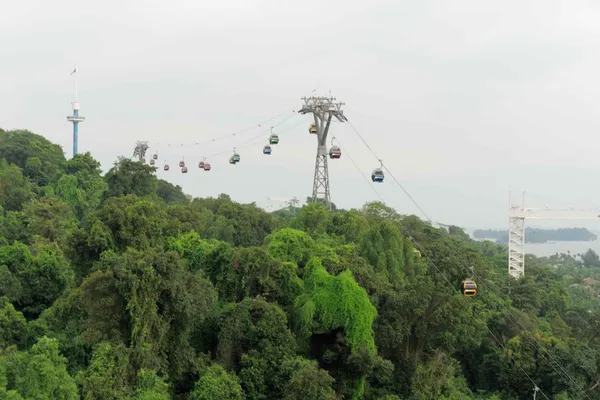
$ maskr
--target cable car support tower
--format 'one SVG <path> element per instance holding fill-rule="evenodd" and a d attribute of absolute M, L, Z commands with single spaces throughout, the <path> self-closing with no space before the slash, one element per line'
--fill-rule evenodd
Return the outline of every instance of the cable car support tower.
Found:
<path fill-rule="evenodd" d="M 133 157 L 137 157 L 139 162 L 145 162 L 145 159 L 146 153 L 149 147 L 149 145 L 147 141 L 137 141 L 136 144 L 135 149 L 134 147 Z"/>
<path fill-rule="evenodd" d="M 347 120 L 343 113 L 342 107 L 345 103 L 337 102 L 335 97 L 314 97 L 303 97 L 304 104 L 298 113 L 303 114 L 313 113 L 318 141 L 313 185 L 312 202 L 323 201 L 327 207 L 331 208 L 331 202 L 328 168 L 327 136 L 333 116 L 340 122 L 346 122 Z"/>
<path fill-rule="evenodd" d="M 519 278 L 525 274 L 525 219 L 568 220 L 600 220 L 600 210 L 594 209 L 553 209 L 547 208 L 543 209 L 525 208 L 525 194 L 523 191 L 521 202 L 513 202 L 510 192 L 509 195 L 509 221 L 508 262 L 508 272 L 512 277 Z"/>

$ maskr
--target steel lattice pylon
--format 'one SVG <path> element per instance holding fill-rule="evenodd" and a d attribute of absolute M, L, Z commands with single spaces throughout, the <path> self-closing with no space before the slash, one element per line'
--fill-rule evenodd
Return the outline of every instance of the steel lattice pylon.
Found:
<path fill-rule="evenodd" d="M 515 202 L 511 192 L 509 192 L 509 218 L 508 241 L 508 271 L 510 276 L 518 278 L 524 275 L 525 271 L 525 193 L 523 192 L 519 201 Z"/>
<path fill-rule="evenodd" d="M 517 278 L 524 275 L 525 253 L 524 247 L 525 239 L 525 219 L 522 207 L 515 206 L 509 209 L 509 231 L 508 256 L 509 274 L 514 277 Z"/>
<path fill-rule="evenodd" d="M 145 158 L 146 152 L 149 147 L 148 142 L 144 141 L 137 141 L 136 143 L 136 147 L 134 148 L 133 157 L 137 157 L 140 162 L 145 162 Z"/>
<path fill-rule="evenodd" d="M 509 192 L 509 212 L 508 271 L 511 276 L 518 278 L 525 274 L 525 219 L 535 219 L 540 220 L 544 219 L 561 220 L 600 220 L 600 209 L 576 209 L 572 208 L 564 209 L 543 208 L 545 209 L 529 208 L 525 208 L 525 193 L 523 192 L 522 198 L 520 203 L 514 203 Z"/>
<path fill-rule="evenodd" d="M 313 184 L 312 201 L 324 201 L 327 206 L 331 209 L 331 201 L 328 168 L 328 154 L 326 145 L 327 137 L 333 116 L 340 122 L 346 122 L 347 118 L 343 115 L 342 106 L 345 104 L 340 102 L 336 103 L 334 97 L 306 97 L 302 99 L 305 103 L 297 113 L 303 114 L 312 113 L 314 118 L 318 141 Z"/>
<path fill-rule="evenodd" d="M 330 204 L 329 180 L 328 171 L 328 165 L 327 154 L 320 154 L 318 149 L 315 166 L 314 180 L 312 198 L 313 202 L 317 199 L 321 198 L 325 199 L 326 204 Z"/>

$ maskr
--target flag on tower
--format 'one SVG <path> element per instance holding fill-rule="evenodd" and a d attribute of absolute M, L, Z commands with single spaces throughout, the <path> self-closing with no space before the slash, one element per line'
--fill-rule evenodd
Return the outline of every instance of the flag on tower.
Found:
<path fill-rule="evenodd" d="M 77 72 L 77 67 L 75 67 L 71 74 L 72 75 Z"/>

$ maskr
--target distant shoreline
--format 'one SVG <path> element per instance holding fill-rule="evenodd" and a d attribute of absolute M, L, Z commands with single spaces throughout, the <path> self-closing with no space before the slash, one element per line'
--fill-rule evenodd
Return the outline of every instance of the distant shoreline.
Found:
<path fill-rule="evenodd" d="M 538 243 L 569 242 L 592 242 L 597 240 L 599 236 L 585 228 L 571 228 L 551 229 L 525 228 L 525 243 L 537 244 Z M 477 229 L 473 232 L 472 237 L 477 240 L 490 240 L 500 244 L 504 244 L 508 243 L 508 230 Z"/>

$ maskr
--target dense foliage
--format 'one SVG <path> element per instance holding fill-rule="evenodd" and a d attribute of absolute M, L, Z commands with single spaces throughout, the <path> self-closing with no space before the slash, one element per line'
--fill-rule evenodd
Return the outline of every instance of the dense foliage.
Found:
<path fill-rule="evenodd" d="M 572 228 L 545 229 L 525 227 L 525 241 L 529 243 L 544 243 L 550 241 L 594 241 L 598 239 L 597 235 L 585 228 L 578 227 Z M 499 243 L 508 243 L 508 231 L 504 230 L 485 230 L 479 229 L 474 231 L 473 236 L 479 239 L 494 239 Z"/>
<path fill-rule="evenodd" d="M 0 399 L 139 399 L 309 400 L 358 399 L 512 399 L 532 397 L 534 381 L 550 399 L 600 398 L 600 305 L 596 285 L 600 279 L 600 258 L 591 251 L 579 258 L 564 254 L 542 259 L 527 257 L 528 275 L 516 281 L 507 277 L 505 249 L 493 243 L 472 241 L 459 228 L 437 229 L 412 216 L 404 216 L 380 203 L 368 203 L 359 210 L 327 210 L 320 202 L 269 214 L 253 205 L 236 204 L 227 196 L 189 200 L 179 188 L 156 178 L 154 167 L 122 158 L 102 177 L 99 164 L 88 152 L 67 161 L 59 147 L 28 131 L 0 132 Z M 459 290 L 460 281 L 473 275 L 480 287 L 475 298 L 464 297 Z"/>

